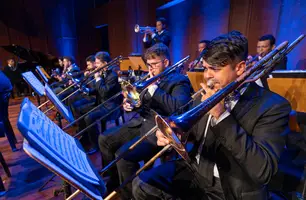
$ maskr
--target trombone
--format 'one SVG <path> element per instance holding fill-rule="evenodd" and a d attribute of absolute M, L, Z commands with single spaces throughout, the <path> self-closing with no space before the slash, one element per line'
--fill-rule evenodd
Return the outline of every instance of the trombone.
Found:
<path fill-rule="evenodd" d="M 284 42 L 277 47 L 259 61 L 252 67 L 245 72 L 234 81 L 230 83 L 225 87 L 214 94 L 214 95 L 202 102 L 197 106 L 190 110 L 180 115 L 176 116 L 172 115 L 168 118 L 165 119 L 158 115 L 155 117 L 156 123 L 158 128 L 170 142 L 168 145 L 164 146 L 164 148 L 153 157 L 141 168 L 132 176 L 121 184 L 117 190 L 124 187 L 127 183 L 131 181 L 141 172 L 149 166 L 160 156 L 165 152 L 172 147 L 172 148 L 176 150 L 179 155 L 188 162 L 190 162 L 189 156 L 183 144 L 179 138 L 178 135 L 182 135 L 186 134 L 192 125 L 197 123 L 206 113 L 223 99 L 235 90 L 247 83 L 253 82 L 263 76 L 272 71 L 275 64 L 277 63 L 293 49 L 306 35 L 301 35 L 293 42 L 288 46 L 288 41 Z M 104 199 L 108 200 L 114 197 L 117 193 L 115 190 Z M 188 136 L 183 136 L 186 138 Z"/>
<path fill-rule="evenodd" d="M 171 73 L 182 66 L 188 60 L 189 60 L 190 56 L 186 56 L 186 57 L 179 61 L 175 64 L 170 67 L 166 68 L 163 72 L 153 77 L 148 80 L 145 80 L 148 78 L 149 74 L 148 74 L 143 78 L 139 81 L 133 84 L 130 83 L 126 81 L 122 84 L 123 91 L 126 95 L 128 100 L 131 104 L 135 106 L 140 100 L 140 96 L 144 93 L 149 86 L 157 82 Z M 88 112 L 83 115 L 63 128 L 63 130 L 64 130 L 82 119 L 89 113 L 98 108 L 122 94 L 122 92 L 119 92 L 106 101 L 102 103 Z M 78 137 L 80 135 L 88 129 L 95 125 L 98 121 L 100 121 L 115 111 L 123 106 L 123 102 L 122 104 L 113 109 L 105 115 L 96 120 L 97 121 L 93 123 L 88 126 L 84 129 L 77 133 L 74 137 Z"/>
<path fill-rule="evenodd" d="M 273 70 L 274 65 L 280 61 L 285 56 L 305 37 L 305 35 L 301 35 L 293 42 L 288 47 L 288 41 L 284 42 L 278 46 L 254 65 L 250 68 L 234 81 L 214 94 L 214 95 L 202 102 L 197 106 L 181 115 L 176 116 L 172 115 L 168 118 L 164 119 L 157 114 L 155 118 L 157 126 L 155 126 L 140 139 L 130 147 L 127 151 L 128 152 L 134 148 L 138 144 L 148 135 L 159 129 L 169 141 L 170 143 L 167 145 L 153 157 L 141 168 L 132 176 L 121 184 L 117 190 L 124 187 L 128 183 L 131 181 L 150 165 L 159 157 L 171 147 L 175 149 L 180 156 L 188 162 L 190 162 L 190 159 L 186 150 L 183 144 L 177 135 L 182 135 L 189 132 L 188 131 L 192 125 L 197 123 L 206 113 L 228 95 L 241 86 L 247 83 L 256 81 L 256 80 Z M 116 196 L 117 192 L 113 190 L 104 200 L 108 200 Z M 99 172 L 103 173 L 118 160 L 117 158 Z M 70 200 L 80 193 L 79 189 L 66 200 Z M 124 151 L 123 155 L 118 155 L 121 159 L 126 153 Z M 197 92 L 198 94 L 194 97 L 198 96 L 201 92 Z"/>
<path fill-rule="evenodd" d="M 97 72 L 100 72 L 102 69 L 107 68 L 121 61 L 122 57 L 123 56 L 119 56 L 117 57 L 105 65 L 99 68 L 97 68 L 89 73 L 89 75 L 84 77 L 83 80 L 78 83 L 79 82 L 75 81 L 72 79 L 74 83 L 59 93 L 57 95 L 61 94 L 73 87 L 76 86 L 80 88 L 73 92 L 62 100 L 62 102 L 66 100 L 75 94 L 79 91 L 81 91 L 83 86 L 86 85 L 87 85 L 94 81 L 96 79 L 93 79 L 89 81 L 87 80 Z M 49 100 L 39 106 L 38 108 L 40 108 L 49 102 Z M 46 113 L 54 108 L 54 106 L 51 107 L 43 113 Z"/>

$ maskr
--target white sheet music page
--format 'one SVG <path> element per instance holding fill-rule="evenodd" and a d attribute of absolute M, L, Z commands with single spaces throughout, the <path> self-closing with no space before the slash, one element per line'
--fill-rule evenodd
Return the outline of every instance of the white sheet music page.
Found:
<path fill-rule="evenodd" d="M 39 96 L 43 96 L 45 92 L 44 86 L 42 84 L 37 78 L 31 71 L 23 73 L 22 74 L 22 75 L 26 81 L 26 83 L 27 81 Z"/>
<path fill-rule="evenodd" d="M 39 152 L 30 146 L 27 140 L 25 139 L 23 143 L 23 148 L 26 153 L 36 160 L 41 163 L 48 168 L 50 168 L 54 171 L 60 174 L 66 178 L 68 180 L 76 184 L 83 190 L 87 192 L 91 197 L 95 199 L 102 200 L 102 197 L 94 193 L 81 183 L 72 177 L 64 171 L 61 169 L 47 158 L 44 156 Z"/>
<path fill-rule="evenodd" d="M 55 94 L 50 87 L 46 84 L 45 86 L 45 90 L 46 94 L 51 101 L 59 111 L 63 117 L 71 123 L 73 120 L 74 122 L 74 118 L 71 111 L 67 109 L 67 108 L 62 102 Z"/>
<path fill-rule="evenodd" d="M 45 156 L 52 160 L 52 158 L 56 160 L 58 166 L 67 170 L 76 175 L 81 179 L 85 180 L 93 184 L 100 185 L 98 175 L 94 172 L 89 159 L 87 159 L 87 155 L 79 148 L 76 140 L 61 129 L 43 113 L 33 104 L 26 98 L 25 99 L 22 104 L 21 112 L 19 116 L 18 123 L 18 127 L 20 131 L 25 137 L 33 148 L 35 148 L 41 153 Z"/>

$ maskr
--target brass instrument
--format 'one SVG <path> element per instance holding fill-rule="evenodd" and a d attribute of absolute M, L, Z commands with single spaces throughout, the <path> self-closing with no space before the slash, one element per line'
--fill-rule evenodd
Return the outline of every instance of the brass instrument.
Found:
<path fill-rule="evenodd" d="M 288 46 L 288 41 L 284 42 L 278 46 L 249 69 L 234 81 L 225 87 L 214 94 L 214 95 L 202 102 L 197 106 L 181 115 L 175 116 L 171 116 L 165 119 L 158 115 L 155 118 L 158 129 L 160 130 L 169 141 L 170 143 L 167 145 L 158 153 L 152 158 L 141 168 L 131 177 L 122 184 L 119 188 L 123 187 L 129 182 L 134 179 L 137 175 L 149 166 L 161 155 L 165 152 L 171 147 L 176 150 L 179 155 L 188 162 L 190 161 L 188 154 L 183 145 L 185 141 L 181 142 L 178 136 L 184 136 L 185 139 L 187 139 L 188 134 L 186 134 L 191 127 L 195 124 L 212 108 L 228 95 L 238 88 L 247 83 L 256 81 L 256 80 L 270 72 L 273 68 L 276 63 L 277 63 L 293 49 L 306 35 L 302 35 L 293 42 Z M 108 200 L 114 197 L 118 193 L 114 191 L 106 197 L 105 200 Z"/>
<path fill-rule="evenodd" d="M 58 95 L 62 94 L 63 93 L 71 88 L 76 86 L 80 88 L 79 89 L 73 92 L 62 100 L 62 102 L 66 100 L 72 96 L 77 93 L 77 92 L 82 90 L 83 86 L 87 85 L 94 81 L 94 79 L 88 81 L 89 78 L 93 76 L 96 72 L 100 72 L 103 69 L 110 67 L 118 62 L 122 59 L 122 56 L 119 56 L 117 57 L 105 65 L 101 67 L 97 68 L 92 71 L 91 71 L 89 75 L 84 77 L 82 81 L 78 82 L 75 81 L 74 83 L 66 88 L 62 91 L 57 94 Z M 38 108 L 40 108 L 45 105 L 50 101 L 48 100 L 39 106 Z M 54 106 L 51 107 L 43 113 L 46 113 L 54 108 Z"/>
<path fill-rule="evenodd" d="M 156 28 L 155 27 L 151 27 L 147 26 L 148 27 L 142 27 L 137 24 L 134 26 L 134 31 L 137 33 L 145 33 L 146 30 L 152 30 L 150 31 L 155 32 L 156 30 Z"/>
<path fill-rule="evenodd" d="M 146 90 L 150 85 L 155 83 L 157 82 L 171 73 L 182 66 L 190 57 L 191 56 L 188 56 L 183 59 L 179 61 L 175 64 L 167 68 L 161 73 L 153 77 L 148 80 L 145 80 L 149 77 L 149 73 L 143 78 L 139 81 L 133 84 L 133 85 L 126 81 L 122 85 L 122 91 L 125 92 L 127 98 L 131 104 L 135 105 L 140 101 L 140 97 L 142 93 L 146 91 Z M 122 92 L 119 92 L 113 96 L 109 99 L 92 109 L 80 117 L 63 128 L 63 130 L 64 130 L 82 119 L 91 112 L 102 106 L 106 103 L 113 100 L 115 98 L 122 94 Z M 123 102 L 122 104 L 118 106 L 109 112 L 105 115 L 101 117 L 95 122 L 91 124 L 81 131 L 77 133 L 74 137 L 77 137 L 90 128 L 96 124 L 96 122 L 100 121 L 115 111 L 123 106 Z"/>

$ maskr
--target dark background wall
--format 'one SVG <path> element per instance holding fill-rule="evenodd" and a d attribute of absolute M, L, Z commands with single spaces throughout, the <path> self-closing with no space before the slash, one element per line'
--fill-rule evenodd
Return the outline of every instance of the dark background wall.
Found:
<path fill-rule="evenodd" d="M 259 36 L 270 33 L 275 34 L 278 44 L 285 40 L 291 41 L 301 33 L 306 33 L 306 1 L 296 0 L 187 0 L 165 9 L 156 9 L 171 0 L 55 0 L 51 1 L 37 0 L 13 0 L 1 2 L 0 10 L 0 45 L 17 44 L 33 50 L 37 50 L 57 56 L 64 55 L 74 55 L 79 65 L 84 66 L 84 59 L 99 50 L 109 50 L 113 57 L 120 55 L 126 56 L 132 53 L 143 53 L 142 35 L 134 33 L 134 24 L 154 26 L 156 17 L 162 16 L 167 18 L 172 37 L 171 50 L 172 60 L 176 61 L 189 54 L 195 59 L 197 42 L 202 39 L 211 39 L 218 35 L 234 29 L 239 30 L 249 38 L 249 52 L 253 55 L 256 51 L 256 43 Z M 306 69 L 306 42 L 304 41 L 289 56 L 288 69 Z M 0 48 L 0 63 L 5 64 L 5 60 L 12 55 Z"/>

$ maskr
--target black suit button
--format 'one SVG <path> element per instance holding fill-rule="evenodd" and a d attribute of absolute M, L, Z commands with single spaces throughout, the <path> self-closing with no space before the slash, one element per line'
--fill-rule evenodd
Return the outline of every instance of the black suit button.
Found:
<path fill-rule="evenodd" d="M 226 139 L 225 141 L 225 137 L 221 136 L 220 136 L 219 140 L 221 143 L 225 143 Z"/>

